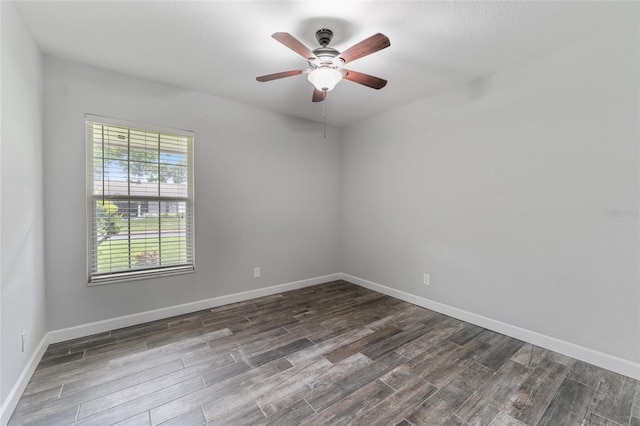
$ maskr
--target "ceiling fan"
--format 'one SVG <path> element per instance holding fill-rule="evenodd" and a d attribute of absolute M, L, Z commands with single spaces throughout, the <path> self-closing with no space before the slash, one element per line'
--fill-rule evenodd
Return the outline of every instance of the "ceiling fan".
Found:
<path fill-rule="evenodd" d="M 316 38 L 321 47 L 311 50 L 290 34 L 285 32 L 275 32 L 272 37 L 304 58 L 308 61 L 310 68 L 282 72 L 256 77 L 257 81 L 264 82 L 302 74 L 306 74 L 309 81 L 314 87 L 312 102 L 322 102 L 326 97 L 327 92 L 333 89 L 337 83 L 344 79 L 378 90 L 384 87 L 388 81 L 374 76 L 353 71 L 343 68 L 343 65 L 376 52 L 390 46 L 390 41 L 384 34 L 378 33 L 358 43 L 341 53 L 337 50 L 328 46 L 333 36 L 333 32 L 328 29 L 321 29 L 316 32 Z"/>

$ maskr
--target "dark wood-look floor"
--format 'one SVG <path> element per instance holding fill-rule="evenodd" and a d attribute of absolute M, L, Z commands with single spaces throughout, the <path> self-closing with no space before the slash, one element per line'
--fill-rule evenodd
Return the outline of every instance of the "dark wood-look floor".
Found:
<path fill-rule="evenodd" d="M 51 345 L 30 381 L 9 425 L 158 425 L 268 425 L 428 425 L 467 426 L 471 425 L 552 426 L 575 425 L 640 426 L 640 385 L 634 380 L 342 281 L 333 282 Z"/>

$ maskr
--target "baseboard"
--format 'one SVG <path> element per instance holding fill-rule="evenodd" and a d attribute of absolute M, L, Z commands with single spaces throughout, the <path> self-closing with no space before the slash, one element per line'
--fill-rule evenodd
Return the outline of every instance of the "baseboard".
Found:
<path fill-rule="evenodd" d="M 0 409 L 0 425 L 6 426 L 22 395 L 37 366 L 42 358 L 49 344 L 49 335 L 47 332 L 42 338 L 26 364 L 14 385 L 9 392 Z"/>
<path fill-rule="evenodd" d="M 212 298 L 158 309 L 109 319 L 90 323 L 49 332 L 49 343 L 55 343 L 121 328 L 198 311 L 228 304 L 302 288 L 340 279 L 342 274 L 337 273 L 288 283 Z"/>
<path fill-rule="evenodd" d="M 352 283 L 399 299 L 461 320 L 559 353 L 600 367 L 635 379 L 640 381 L 640 364 L 552 337 L 460 309 L 396 289 L 347 274 L 342 273 L 340 278 Z"/>

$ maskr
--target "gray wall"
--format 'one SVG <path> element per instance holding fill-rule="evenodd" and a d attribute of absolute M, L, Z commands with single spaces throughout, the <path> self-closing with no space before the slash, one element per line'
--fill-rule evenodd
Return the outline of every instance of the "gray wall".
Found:
<path fill-rule="evenodd" d="M 325 141 L 319 124 L 291 118 L 213 96 L 196 93 L 50 57 L 44 58 L 44 78 L 40 53 L 10 2 L 2 2 L 2 99 L 0 271 L 1 302 L 0 307 L 0 399 L 4 399 L 45 331 L 338 272 L 344 272 L 527 329 L 637 362 L 640 358 L 639 228 L 638 26 L 579 43 L 561 52 L 339 130 L 330 127 Z M 181 276 L 92 287 L 86 287 L 85 170 L 84 113 L 194 130 L 196 134 L 196 273 Z M 20 331 L 29 333 L 28 351 L 20 353 Z M 423 272 L 431 273 L 432 286 L 421 285 Z M 253 266 L 262 266 L 262 279 L 252 279 Z M 47 273 L 45 310 L 44 259 Z"/>
<path fill-rule="evenodd" d="M 554 54 L 370 119 L 344 129 L 342 245 L 342 272 L 494 319 L 636 362 L 640 361 L 639 226 L 639 88 L 638 29 L 637 25 L 591 39 Z M 423 272 L 431 274 L 431 286 L 422 285 Z"/>
<path fill-rule="evenodd" d="M 2 96 L 1 100 L 0 189 L 0 272 L 0 401 L 4 403 L 8 393 L 45 333 L 45 309 L 43 219 L 42 127 L 42 58 L 37 46 L 11 2 L 0 2 L 1 26 L 1 78 Z M 27 346 L 25 352 L 21 352 L 21 335 L 22 331 L 27 331 Z"/>
<path fill-rule="evenodd" d="M 323 139 L 321 124 L 288 117 L 217 97 L 185 90 L 63 60 L 45 56 L 44 66 L 45 164 L 45 227 L 47 282 L 48 327 L 53 330 L 150 310 L 338 272 L 339 148 L 339 131 L 328 127 L 327 139 Z M 85 113 L 124 119 L 195 131 L 195 197 L 196 272 L 192 274 L 90 287 L 86 285 L 85 172 Z M 253 269 L 256 265 L 262 268 L 262 279 L 253 279 Z"/>

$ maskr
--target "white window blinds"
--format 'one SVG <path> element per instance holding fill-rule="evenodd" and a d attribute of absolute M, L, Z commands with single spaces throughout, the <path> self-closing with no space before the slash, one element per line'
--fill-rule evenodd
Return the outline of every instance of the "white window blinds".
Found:
<path fill-rule="evenodd" d="M 169 130 L 88 115 L 86 120 L 88 169 L 87 173 L 89 253 L 88 257 L 89 283 L 97 284 L 101 283 L 192 271 L 194 267 L 193 133 L 179 130 Z"/>

